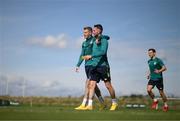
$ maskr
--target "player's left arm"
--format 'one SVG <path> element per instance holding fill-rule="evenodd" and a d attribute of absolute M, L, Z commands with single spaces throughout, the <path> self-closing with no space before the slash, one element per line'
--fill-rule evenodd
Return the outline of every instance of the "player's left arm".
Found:
<path fill-rule="evenodd" d="M 155 70 L 155 73 L 161 73 L 167 70 L 166 66 L 165 65 L 162 60 L 159 60 L 159 64 L 161 67 L 161 69 L 157 70 Z"/>
<path fill-rule="evenodd" d="M 166 65 L 162 66 L 162 68 L 158 70 L 156 70 L 155 69 L 156 73 L 161 73 L 167 70 L 166 66 L 164 66 Z"/>

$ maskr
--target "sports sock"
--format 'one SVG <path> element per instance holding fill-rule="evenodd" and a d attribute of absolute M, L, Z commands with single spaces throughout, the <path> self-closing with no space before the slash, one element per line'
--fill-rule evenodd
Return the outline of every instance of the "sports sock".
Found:
<path fill-rule="evenodd" d="M 164 106 L 168 107 L 166 106 L 168 106 L 167 102 L 164 102 Z"/>
<path fill-rule="evenodd" d="M 159 101 L 155 98 L 152 100 L 155 102 Z"/>
<path fill-rule="evenodd" d="M 88 106 L 92 106 L 92 104 L 93 100 L 91 99 L 89 99 L 88 102 Z"/>
<path fill-rule="evenodd" d="M 87 101 L 86 97 L 85 99 L 84 97 L 82 104 L 83 105 L 85 106 Z"/>
<path fill-rule="evenodd" d="M 112 104 L 117 104 L 117 100 L 116 99 L 112 99 Z"/>

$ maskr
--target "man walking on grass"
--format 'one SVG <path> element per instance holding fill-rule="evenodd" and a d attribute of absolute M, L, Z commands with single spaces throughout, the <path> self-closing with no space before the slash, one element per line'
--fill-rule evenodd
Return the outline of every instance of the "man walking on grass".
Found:
<path fill-rule="evenodd" d="M 92 35 L 92 28 L 90 27 L 84 27 L 83 33 L 85 41 L 82 44 L 82 48 L 78 63 L 77 62 L 76 68 L 76 72 L 80 71 L 79 70 L 79 68 L 84 59 L 84 56 L 89 55 L 93 54 L 92 53 L 92 50 L 93 44 L 95 40 L 95 39 Z M 91 60 L 85 60 L 85 70 L 87 78 L 85 85 L 85 91 L 82 103 L 80 103 L 82 104 L 74 109 L 79 110 L 84 110 L 84 108 L 85 108 L 89 98 L 88 97 L 88 90 L 89 84 L 90 80 L 89 82 L 91 68 L 92 62 Z M 100 110 L 104 109 L 106 107 L 104 101 L 103 96 L 102 98 L 101 92 L 97 85 L 95 87 L 95 94 L 97 95 L 98 99 L 101 104 L 100 106 Z M 109 37 L 107 36 L 103 36 L 104 38 L 109 39 Z"/>
<path fill-rule="evenodd" d="M 101 80 L 103 80 L 105 84 L 105 85 L 109 92 L 111 96 L 112 100 L 112 104 L 110 110 L 112 111 L 117 109 L 118 105 L 115 95 L 115 91 L 112 85 L 111 80 L 110 71 L 110 67 L 108 61 L 107 55 L 108 45 L 108 40 L 102 36 L 103 29 L 102 25 L 98 24 L 96 25 L 94 25 L 93 32 L 95 39 L 94 43 L 93 44 L 92 54 L 84 57 L 85 60 L 90 60 L 91 62 L 90 80 L 89 89 L 88 97 L 89 97 L 88 105 L 86 106 L 85 110 L 92 110 L 93 108 L 93 98 L 95 90 L 95 88 L 97 84 Z"/>

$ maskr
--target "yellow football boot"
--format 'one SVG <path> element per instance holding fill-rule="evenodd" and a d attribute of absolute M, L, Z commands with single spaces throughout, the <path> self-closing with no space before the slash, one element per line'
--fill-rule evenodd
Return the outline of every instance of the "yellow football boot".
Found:
<path fill-rule="evenodd" d="M 93 110 L 93 106 L 87 106 L 83 109 L 86 110 Z"/>
<path fill-rule="evenodd" d="M 86 106 L 81 104 L 81 105 L 75 108 L 75 110 L 85 110 Z"/>
<path fill-rule="evenodd" d="M 113 103 L 110 109 L 110 111 L 113 111 L 117 109 L 118 108 L 118 104 L 117 103 Z"/>

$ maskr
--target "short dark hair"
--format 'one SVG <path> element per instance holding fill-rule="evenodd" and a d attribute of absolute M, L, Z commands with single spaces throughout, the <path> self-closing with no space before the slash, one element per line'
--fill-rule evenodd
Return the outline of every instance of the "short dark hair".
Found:
<path fill-rule="evenodd" d="M 147 50 L 149 51 L 153 51 L 155 54 L 156 50 L 154 48 L 150 48 L 150 49 Z"/>
<path fill-rule="evenodd" d="M 92 31 L 92 27 L 86 26 L 88 27 L 84 27 L 84 30 L 86 30 L 86 29 L 90 31 L 91 33 Z"/>
<path fill-rule="evenodd" d="M 93 26 L 101 30 L 101 34 L 103 31 L 103 26 L 101 24 L 97 24 Z"/>

